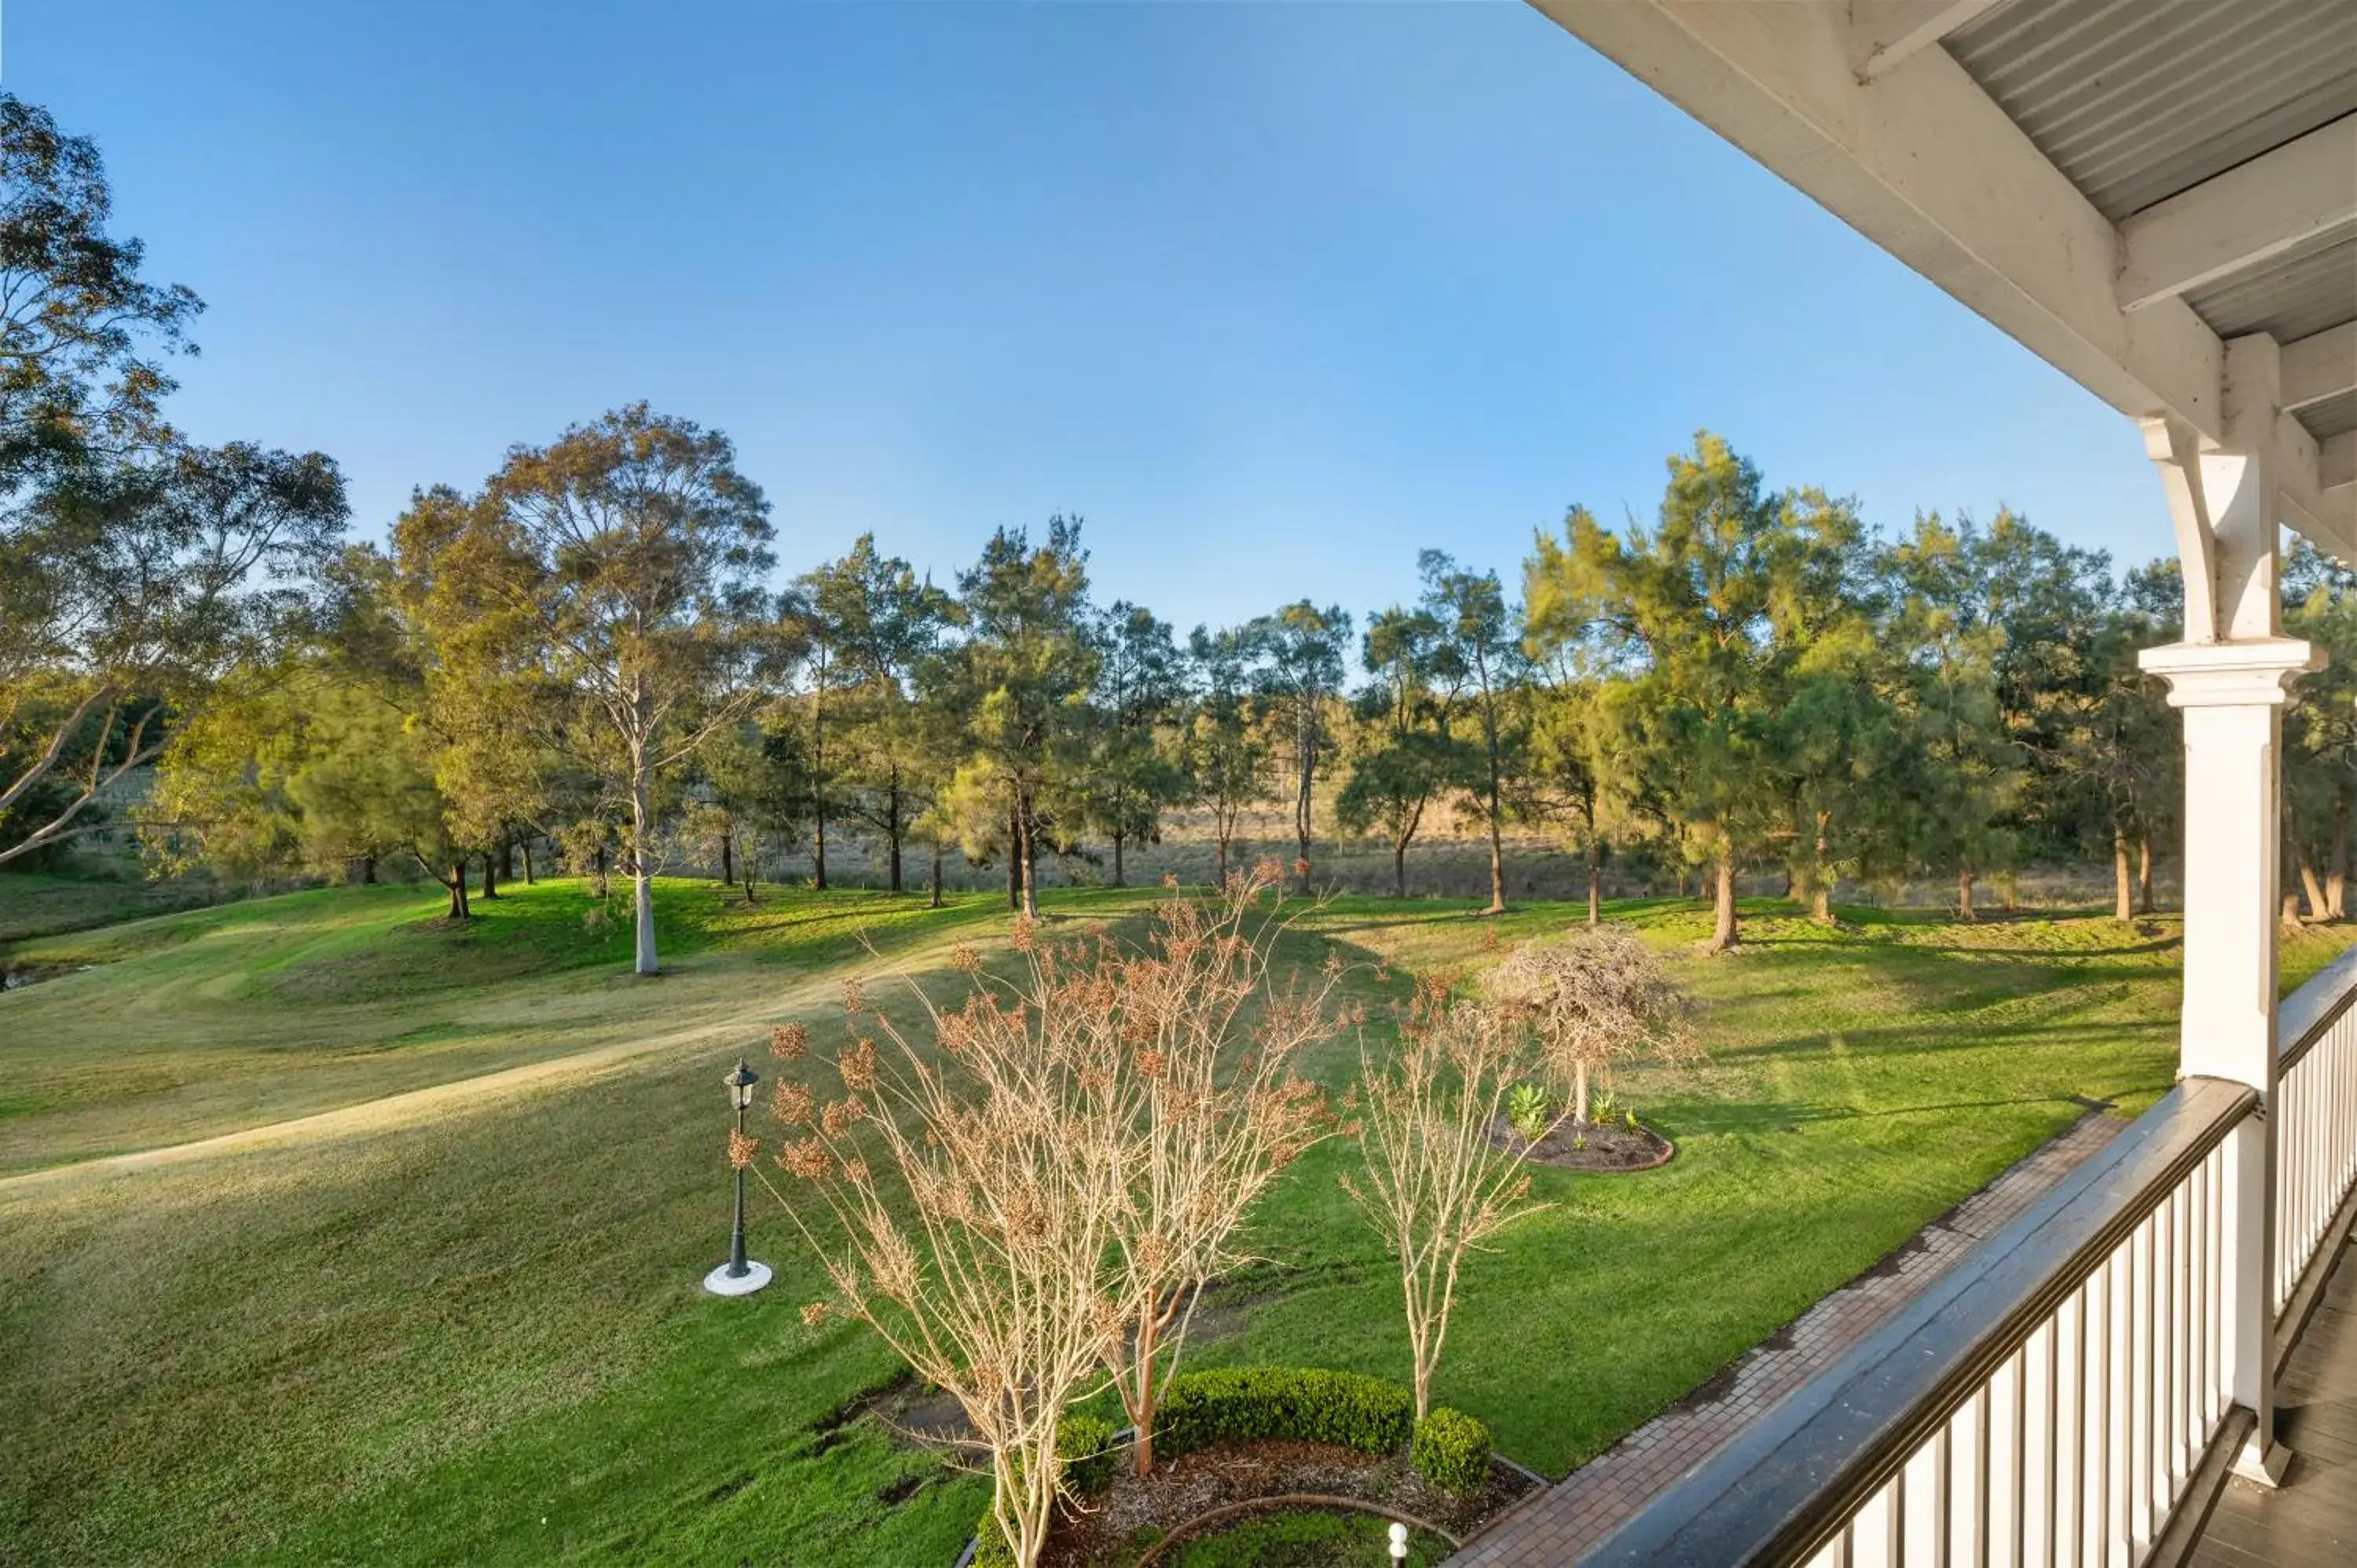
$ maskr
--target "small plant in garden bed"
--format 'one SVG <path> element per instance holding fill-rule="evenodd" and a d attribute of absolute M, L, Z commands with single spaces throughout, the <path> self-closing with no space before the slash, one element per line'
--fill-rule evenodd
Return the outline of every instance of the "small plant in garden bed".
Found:
<path fill-rule="evenodd" d="M 1552 1105 L 1544 1088 L 1534 1083 L 1516 1085 L 1508 1097 L 1505 1116 L 1516 1133 L 1526 1143 L 1535 1143 L 1545 1132 L 1552 1118 Z"/>
<path fill-rule="evenodd" d="M 1304 1509 L 1252 1518 L 1178 1544 L 1157 1561 L 1170 1568 L 1324 1568 L 1338 1563 L 1387 1564 L 1389 1522 L 1376 1516 Z M 1446 1541 L 1424 1532 L 1411 1531 L 1406 1563 L 1413 1568 L 1428 1568 L 1444 1561 L 1452 1551 Z"/>

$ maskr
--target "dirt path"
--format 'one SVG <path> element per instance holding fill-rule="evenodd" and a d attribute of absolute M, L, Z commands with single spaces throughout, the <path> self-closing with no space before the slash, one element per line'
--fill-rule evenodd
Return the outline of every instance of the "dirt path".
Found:
<path fill-rule="evenodd" d="M 844 975 L 839 972 L 811 981 L 763 1004 L 649 1038 L 620 1042 L 321 1112 L 178 1144 L 81 1161 L 0 1177 L 0 1200 L 27 1197 L 140 1171 L 234 1154 L 417 1124 L 452 1112 L 559 1083 L 594 1079 L 646 1058 L 678 1051 L 746 1031 L 824 998 L 840 988 Z M 931 948 L 897 956 L 895 967 L 915 970 Z"/>

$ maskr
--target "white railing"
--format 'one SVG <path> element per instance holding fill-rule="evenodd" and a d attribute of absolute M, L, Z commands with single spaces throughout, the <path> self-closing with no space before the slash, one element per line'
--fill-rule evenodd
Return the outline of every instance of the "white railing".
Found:
<path fill-rule="evenodd" d="M 2043 1568 L 2134 1563 L 2143 1559 L 2200 1460 L 2227 1406 L 2217 1282 L 2232 1177 L 2224 1141 L 2211 1146 L 2144 1217 L 1855 1512 L 1810 1560 L 1813 1568 L 1867 1568 L 1924 1563 Z"/>
<path fill-rule="evenodd" d="M 2235 1405 L 2238 1300 L 2276 1326 L 2275 1355 L 2297 1334 L 2327 1243 L 2357 1201 L 2357 950 L 2352 950 L 2279 1009 L 2278 1083 L 2264 1118 L 2255 1090 L 2221 1079 L 2189 1077 L 2023 1216 L 1959 1262 L 1861 1343 L 1724 1445 L 1581 1561 L 1586 1564 L 1699 1568 L 2136 1568 L 2167 1538 L 2173 1553 L 2206 1512 L 2206 1503 L 2178 1512 L 2198 1477 L 2206 1500 L 2252 1426 L 2251 1412 Z M 2259 1180 L 2267 1151 L 2273 1139 L 2276 1176 L 2273 1258 L 2261 1273 L 2264 1239 L 2238 1230 L 2244 1180 Z"/>
<path fill-rule="evenodd" d="M 2289 998 L 2279 1014 L 2278 1079 L 2272 1120 L 2276 1129 L 2278 1202 L 2273 1304 L 2277 1315 L 2284 1313 L 2357 1182 L 2357 950 L 2353 950 Z"/>
<path fill-rule="evenodd" d="M 2258 1105 L 2255 1090 L 2221 1079 L 2186 1079 L 2013 1223 L 1961 1260 L 1839 1360 L 1726 1444 L 1582 1561 L 1591 1564 L 1880 1568 L 2002 1564 L 2008 1568 L 2125 1568 L 2142 1561 L 2229 1414 L 2230 1339 L 2220 1306 L 2235 1211 L 2234 1136 Z"/>

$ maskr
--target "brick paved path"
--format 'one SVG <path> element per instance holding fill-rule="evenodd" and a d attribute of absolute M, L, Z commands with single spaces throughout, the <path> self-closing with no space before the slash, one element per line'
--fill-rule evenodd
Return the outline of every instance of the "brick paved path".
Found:
<path fill-rule="evenodd" d="M 1500 1521 L 1449 1560 L 1447 1568 L 1559 1568 L 1597 1544 L 1658 1492 L 1695 1467 L 1708 1454 L 1824 1367 L 1949 1267 L 1960 1254 L 2014 1219 L 2080 1162 L 2110 1142 L 2128 1122 L 2101 1113 L 2090 1114 L 1922 1230 L 1880 1264 L 1824 1298 L 1684 1401 Z"/>

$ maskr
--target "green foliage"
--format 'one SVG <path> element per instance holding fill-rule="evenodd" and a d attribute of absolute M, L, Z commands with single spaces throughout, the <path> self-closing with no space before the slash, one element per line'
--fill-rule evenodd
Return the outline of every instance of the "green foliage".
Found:
<path fill-rule="evenodd" d="M 1065 1478 L 1071 1488 L 1084 1497 L 1102 1493 L 1111 1483 L 1115 1463 L 1116 1429 L 1109 1420 L 1083 1412 L 1067 1412 L 1059 1426 L 1057 1452 L 1065 1467 Z"/>
<path fill-rule="evenodd" d="M 1318 1368 L 1257 1367 L 1211 1369 L 1179 1374 L 1168 1384 L 1157 1414 L 1155 1438 L 1157 1455 L 1174 1457 L 1222 1442 L 1270 1438 L 1331 1443 L 1375 1455 L 1395 1452 L 1409 1441 L 1414 1424 L 1414 1400 L 1407 1390 L 1372 1377 Z"/>
<path fill-rule="evenodd" d="M 1544 1087 L 1535 1083 L 1515 1085 L 1507 1097 L 1505 1113 L 1508 1122 L 1525 1142 L 1535 1142 L 1545 1131 L 1553 1113 L 1552 1101 Z"/>
<path fill-rule="evenodd" d="M 1488 1481 L 1492 1447 L 1491 1433 L 1481 1422 L 1450 1407 L 1436 1407 L 1415 1426 L 1410 1455 L 1417 1471 L 1429 1484 L 1453 1493 L 1471 1493 Z"/>

